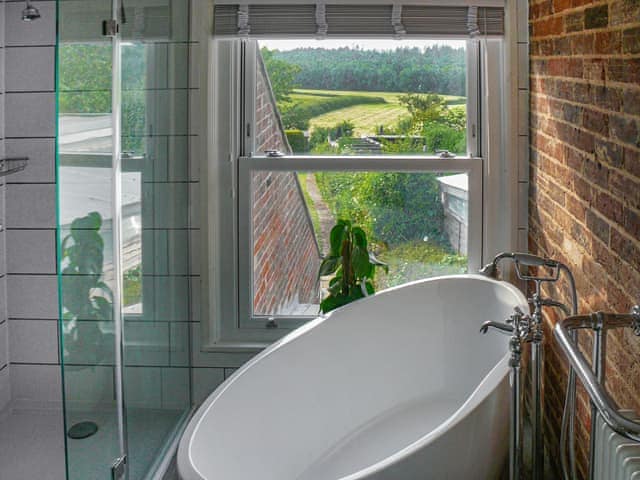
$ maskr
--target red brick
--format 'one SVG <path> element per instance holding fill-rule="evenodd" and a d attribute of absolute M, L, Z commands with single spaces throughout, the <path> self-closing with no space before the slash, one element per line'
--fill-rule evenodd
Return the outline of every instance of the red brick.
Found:
<path fill-rule="evenodd" d="M 620 31 L 606 31 L 604 32 L 598 32 L 595 34 L 594 47 L 594 53 L 599 54 L 614 54 L 622 52 L 622 36 Z"/>
<path fill-rule="evenodd" d="M 546 18 L 533 24 L 533 36 L 544 36 L 557 35 L 563 33 L 563 20 L 561 16 L 559 16 Z"/>
<path fill-rule="evenodd" d="M 582 311 L 601 309 L 625 311 L 640 294 L 640 55 L 640 0 L 572 0 L 570 8 L 568 2 L 543 0 L 531 3 L 530 18 L 540 35 L 533 28 L 531 40 L 536 63 L 531 70 L 531 139 L 530 248 L 532 252 L 564 259 L 572 264 L 577 277 Z M 631 399 L 625 405 L 640 409 L 640 346 L 634 336 L 634 342 L 611 341 L 608 350 L 610 394 L 618 401 Z M 547 341 L 545 358 L 546 396 L 545 434 L 551 448 L 557 448 L 560 416 L 552 412 L 561 412 L 567 363 L 552 341 Z M 589 403 L 584 391 L 580 388 L 577 433 L 579 472 L 585 477 L 589 440 Z M 561 17 L 565 34 L 550 32 L 558 29 L 552 22 Z M 590 341 L 581 341 L 581 349 L 590 349 Z M 566 299 L 566 287 L 562 289 L 554 291 Z M 558 479 L 558 461 L 552 461 Z M 556 320 L 549 317 L 549 324 Z"/>
<path fill-rule="evenodd" d="M 623 32 L 623 41 L 622 39 L 624 53 L 634 54 L 635 53 L 640 53 L 640 26 L 635 28 L 628 29 Z"/>
<path fill-rule="evenodd" d="M 580 31 L 584 29 L 584 11 L 579 12 L 566 15 L 564 19 L 565 23 L 565 32 L 573 32 Z"/>
<path fill-rule="evenodd" d="M 571 37 L 571 53 L 575 55 L 590 54 L 594 51 L 594 45 L 595 35 L 592 33 L 586 33 L 588 34 L 575 35 Z"/>

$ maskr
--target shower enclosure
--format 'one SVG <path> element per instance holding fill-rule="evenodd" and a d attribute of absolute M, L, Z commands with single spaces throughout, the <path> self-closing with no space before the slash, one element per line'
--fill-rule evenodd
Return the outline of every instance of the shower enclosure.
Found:
<path fill-rule="evenodd" d="M 137 479 L 153 478 L 190 412 L 189 277 L 189 151 L 188 112 L 189 0 L 58 0 L 57 88 L 58 96 L 57 170 L 59 288 L 67 466 L 68 480 Z"/>

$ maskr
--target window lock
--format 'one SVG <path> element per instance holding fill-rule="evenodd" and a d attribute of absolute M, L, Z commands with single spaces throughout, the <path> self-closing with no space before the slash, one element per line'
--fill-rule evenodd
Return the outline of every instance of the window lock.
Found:
<path fill-rule="evenodd" d="M 284 154 L 281 152 L 277 150 L 266 150 L 265 153 L 266 156 L 271 158 L 284 157 Z"/>
<path fill-rule="evenodd" d="M 457 155 L 453 154 L 447 150 L 440 150 L 435 152 L 438 153 L 438 154 L 440 158 L 455 158 L 455 156 Z"/>
<path fill-rule="evenodd" d="M 275 318 L 273 317 L 269 317 L 266 323 L 266 328 L 269 329 L 277 329 L 278 327 L 278 325 Z"/>

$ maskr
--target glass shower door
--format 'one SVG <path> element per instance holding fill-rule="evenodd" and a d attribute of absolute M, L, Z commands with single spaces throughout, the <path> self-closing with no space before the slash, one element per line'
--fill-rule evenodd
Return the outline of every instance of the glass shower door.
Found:
<path fill-rule="evenodd" d="M 121 370 L 117 341 L 120 330 L 115 306 L 118 296 L 118 272 L 114 259 L 118 246 L 114 236 L 116 204 L 113 197 L 114 172 L 113 159 L 118 146 L 114 134 L 117 129 L 114 112 L 115 41 L 102 35 L 102 21 L 112 17 L 112 4 L 101 0 L 58 0 L 58 133 L 57 137 L 58 243 L 61 350 L 66 438 L 67 478 L 71 480 L 110 479 L 112 466 L 126 451 L 122 403 L 119 378 Z"/>
<path fill-rule="evenodd" d="M 189 270 L 189 221 L 188 102 L 189 0 L 58 0 L 58 156 L 59 282 L 68 480 L 149 479 L 166 457 L 166 451 L 179 434 L 190 411 Z M 103 21 L 115 17 L 120 18 L 119 33 L 105 37 Z M 120 468 L 113 468 L 121 458 L 127 458 Z"/>

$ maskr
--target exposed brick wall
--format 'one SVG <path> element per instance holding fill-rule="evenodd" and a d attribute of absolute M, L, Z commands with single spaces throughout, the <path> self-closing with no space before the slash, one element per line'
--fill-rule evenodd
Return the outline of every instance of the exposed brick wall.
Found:
<path fill-rule="evenodd" d="M 577 278 L 581 312 L 600 310 L 627 312 L 640 297 L 640 0 L 530 0 L 531 90 L 531 136 L 530 251 L 562 260 L 571 266 Z M 640 411 L 640 341 L 628 331 L 610 334 L 607 353 L 607 388 L 620 406 Z M 546 320 L 547 339 L 545 365 L 545 433 L 552 463 L 557 472 L 559 467 L 558 442 L 567 370 L 567 363 L 552 339 L 551 327 L 556 319 L 549 315 Z M 581 475 L 586 477 L 589 427 L 589 406 L 584 391 L 579 389 L 578 449 Z M 591 351 L 586 337 L 581 343 L 586 353 Z"/>
<path fill-rule="evenodd" d="M 272 314 L 285 312 L 297 303 L 318 303 L 317 273 L 319 268 L 320 256 L 313 229 L 297 177 L 295 173 L 257 172 L 252 177 L 253 205 L 254 271 L 254 312 L 258 314 Z M 274 98 L 260 58 L 257 79 L 256 114 L 256 151 L 276 150 L 291 153 L 277 110 Z"/>

